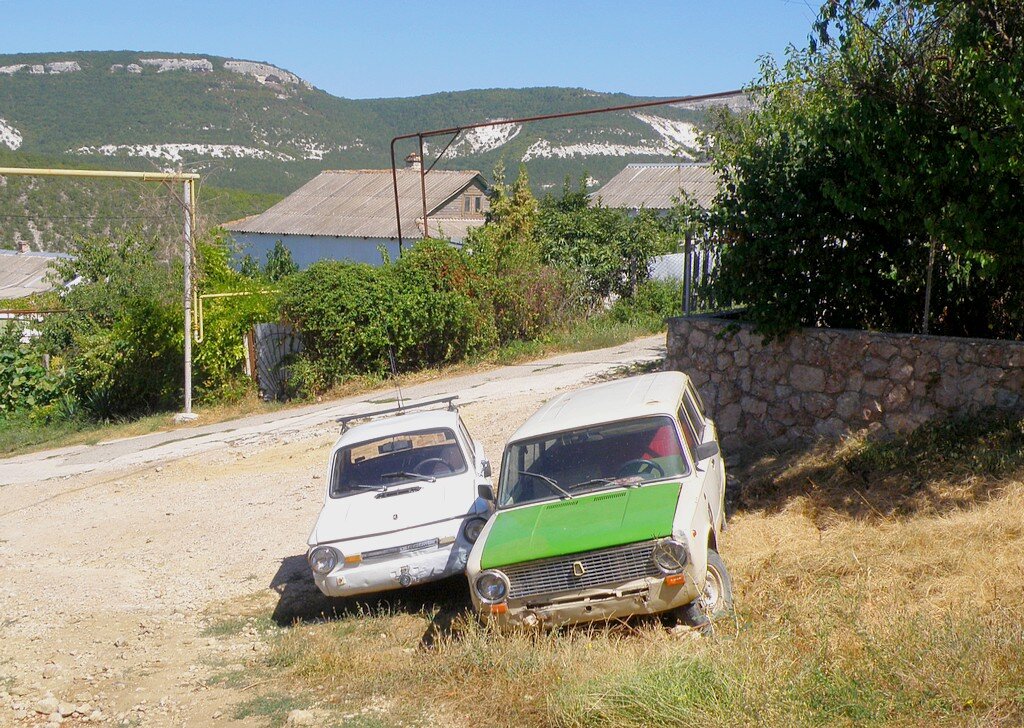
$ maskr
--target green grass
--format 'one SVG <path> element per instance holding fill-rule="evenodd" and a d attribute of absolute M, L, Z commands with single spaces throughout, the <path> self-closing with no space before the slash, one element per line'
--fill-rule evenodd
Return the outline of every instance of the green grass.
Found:
<path fill-rule="evenodd" d="M 270 725 L 275 726 L 283 725 L 288 714 L 292 710 L 304 708 L 306 704 L 292 696 L 278 693 L 271 693 L 257 696 L 238 705 L 234 713 L 234 718 L 240 720 L 253 717 L 266 719 Z"/>

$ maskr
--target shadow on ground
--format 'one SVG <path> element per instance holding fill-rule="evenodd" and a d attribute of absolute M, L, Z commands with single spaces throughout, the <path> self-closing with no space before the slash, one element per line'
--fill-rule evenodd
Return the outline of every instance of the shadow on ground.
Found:
<path fill-rule="evenodd" d="M 471 602 L 466 579 L 461 575 L 435 582 L 373 594 L 344 598 L 328 598 L 317 588 L 304 554 L 284 558 L 270 585 L 279 597 L 271 618 L 278 626 L 287 627 L 296 623 L 315 622 L 359 616 L 383 611 L 398 613 L 432 615 L 432 620 L 422 639 L 423 646 L 429 646 L 442 636 L 451 634 L 452 624 L 457 617 L 471 610 Z"/>
<path fill-rule="evenodd" d="M 940 514 L 969 507 L 998 495 L 1008 483 L 1024 474 L 1024 414 L 985 412 L 962 418 L 939 420 L 924 425 L 911 434 L 883 439 L 853 438 L 844 442 L 820 442 L 784 450 L 752 450 L 736 454 L 741 464 L 730 469 L 727 499 L 728 513 L 747 511 L 779 512 L 797 506 L 820 527 L 839 517 L 868 521 L 915 515 Z"/>

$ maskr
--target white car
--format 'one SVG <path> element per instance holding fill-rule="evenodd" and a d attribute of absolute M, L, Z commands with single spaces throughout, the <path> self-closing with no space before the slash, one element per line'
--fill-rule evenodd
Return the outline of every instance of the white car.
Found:
<path fill-rule="evenodd" d="M 497 494 L 485 485 L 480 490 L 497 507 L 475 544 L 466 567 L 472 599 L 481 618 L 498 624 L 555 625 L 673 611 L 696 626 L 729 610 L 732 600 L 731 578 L 719 553 L 725 522 L 724 495 L 725 475 L 715 427 L 687 376 L 679 372 L 662 372 L 623 379 L 569 392 L 552 399 L 520 427 L 505 448 Z"/>
<path fill-rule="evenodd" d="M 326 596 L 338 597 L 385 591 L 436 580 L 463 573 L 469 552 L 489 516 L 489 504 L 478 496 L 479 485 L 490 483 L 490 467 L 481 445 L 473 440 L 457 412 L 432 410 L 399 415 L 362 424 L 345 431 L 329 453 L 325 501 L 309 540 L 307 557 L 317 585 Z M 453 397 L 420 405 L 450 402 Z"/>

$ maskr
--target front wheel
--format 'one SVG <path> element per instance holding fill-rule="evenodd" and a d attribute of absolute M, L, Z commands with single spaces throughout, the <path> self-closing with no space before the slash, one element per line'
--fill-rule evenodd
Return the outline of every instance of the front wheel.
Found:
<path fill-rule="evenodd" d="M 716 550 L 709 548 L 707 558 L 707 573 L 704 590 L 693 602 L 680 608 L 678 614 L 682 623 L 701 629 L 707 629 L 712 622 L 721 617 L 729 614 L 732 608 L 733 598 L 731 579 L 724 562 Z"/>

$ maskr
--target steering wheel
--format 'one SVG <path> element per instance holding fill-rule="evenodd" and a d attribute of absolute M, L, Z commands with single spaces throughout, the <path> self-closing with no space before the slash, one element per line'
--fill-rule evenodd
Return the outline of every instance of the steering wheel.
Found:
<path fill-rule="evenodd" d="M 454 472 L 451 466 L 444 460 L 438 457 L 434 457 L 423 460 L 412 469 L 412 472 L 422 475 L 446 475 Z M 438 465 L 443 466 L 444 472 L 438 473 L 436 469 Z M 430 472 L 423 472 L 428 470 Z"/>
<path fill-rule="evenodd" d="M 633 475 L 638 475 L 642 476 L 653 475 L 659 478 L 665 476 L 665 471 L 656 461 L 643 459 L 633 459 L 623 464 L 619 469 L 617 473 L 617 478 L 621 478 Z"/>

